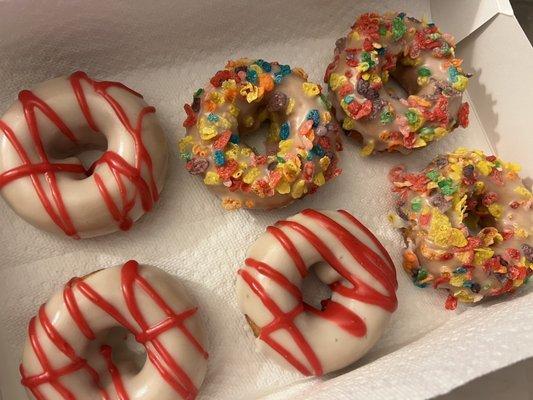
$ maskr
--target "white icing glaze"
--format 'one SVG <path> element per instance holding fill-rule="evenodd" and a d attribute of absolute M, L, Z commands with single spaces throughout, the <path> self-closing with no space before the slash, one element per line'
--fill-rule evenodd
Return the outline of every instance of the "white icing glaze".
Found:
<path fill-rule="evenodd" d="M 380 337 L 396 307 L 396 278 L 394 266 L 386 251 L 372 234 L 347 212 L 305 210 L 267 230 L 249 249 L 245 266 L 240 270 L 236 288 L 239 307 L 247 317 L 257 337 L 256 341 L 258 348 L 286 365 L 290 364 L 306 375 L 320 375 L 349 365 L 365 354 Z M 312 267 L 322 282 L 329 285 L 332 290 L 332 298 L 323 304 L 323 311 L 303 303 L 300 290 L 305 276 Z"/>
<path fill-rule="evenodd" d="M 78 71 L 71 76 L 53 79 L 37 85 L 32 91 L 22 91 L 17 101 L 9 108 L 0 121 L 0 193 L 17 214 L 36 227 L 52 232 L 62 232 L 74 237 L 91 237 L 110 233 L 120 229 L 126 229 L 152 207 L 163 187 L 168 157 L 166 139 L 154 113 L 155 109 L 147 105 L 139 94 L 118 83 L 94 81 Z M 102 157 L 93 164 L 94 171 L 86 170 L 76 155 L 85 149 L 96 148 L 107 150 Z M 33 115 L 37 123 L 32 126 Z"/>
<path fill-rule="evenodd" d="M 163 271 L 149 266 L 139 265 L 134 260 L 122 265 L 98 271 L 83 278 L 69 282 L 64 289 L 55 293 L 30 323 L 29 334 L 22 357 L 21 371 L 29 398 L 40 400 L 91 400 L 98 399 L 115 400 L 159 400 L 194 399 L 205 375 L 207 366 L 207 354 L 203 347 L 206 340 L 202 324 L 195 307 L 178 281 Z M 107 334 L 111 328 L 125 327 L 146 350 L 147 358 L 140 371 L 136 372 L 131 361 L 111 356 Z"/>

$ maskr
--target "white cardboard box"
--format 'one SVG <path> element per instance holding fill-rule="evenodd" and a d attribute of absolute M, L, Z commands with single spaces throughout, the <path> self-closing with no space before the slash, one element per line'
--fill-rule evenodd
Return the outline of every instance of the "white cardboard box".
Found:
<path fill-rule="evenodd" d="M 215 71 L 228 57 L 269 55 L 291 57 L 282 61 L 304 66 L 315 80 L 319 80 L 332 51 L 334 39 L 344 33 L 355 16 L 364 11 L 404 10 L 414 15 L 430 14 L 443 31 L 450 32 L 460 39 L 458 54 L 465 59 L 465 69 L 474 73 L 468 91 L 472 112 L 470 129 L 444 138 L 444 146 L 463 143 L 460 135 L 469 134 L 476 137 L 480 147 L 494 150 L 503 158 L 521 163 L 531 185 L 533 137 L 529 131 L 533 86 L 533 49 L 516 21 L 507 0 L 431 0 L 368 2 L 301 0 L 287 4 L 279 0 L 253 3 L 241 0 L 194 2 L 167 1 L 118 3 L 100 1 L 78 2 L 60 1 L 47 5 L 22 0 L 0 2 L 0 46 L 1 110 L 5 110 L 19 90 L 45 79 L 81 68 L 100 78 L 121 80 L 142 91 L 158 108 L 163 125 L 172 133 L 182 119 L 180 106 L 195 88 L 207 79 L 207 73 L 200 82 L 187 79 L 183 74 L 199 59 L 204 59 L 208 70 Z M 533 355 L 533 318 L 530 312 L 520 312 L 531 307 L 533 293 L 529 289 L 507 301 L 517 313 L 511 312 L 504 301 L 420 319 L 417 332 L 403 332 L 412 316 L 404 305 L 396 314 L 390 329 L 402 332 L 402 341 L 390 334 L 353 370 L 321 379 L 302 379 L 273 374 L 266 379 L 247 380 L 241 389 L 224 391 L 225 385 L 235 385 L 235 377 L 224 369 L 224 364 L 233 365 L 235 359 L 223 359 L 231 353 L 218 350 L 229 343 L 223 332 L 210 334 L 212 362 L 200 399 L 264 398 L 273 399 L 412 399 L 432 397 L 446 392 L 475 378 Z M 0 305 L 0 355 L 0 400 L 17 400 L 25 397 L 18 381 L 17 364 L 25 331 L 18 315 L 30 316 L 55 288 L 69 278 L 61 268 L 55 269 L 49 264 L 72 262 L 72 273 L 79 274 L 142 252 L 148 262 L 160 263 L 162 267 L 179 275 L 206 310 L 204 316 L 222 323 L 227 322 L 213 314 L 212 300 L 203 300 L 202 274 L 184 266 L 181 254 L 173 258 L 172 244 L 158 242 L 157 234 L 167 228 L 156 228 L 178 187 L 169 181 L 166 190 L 168 200 L 127 236 L 76 243 L 39 233 L 15 217 L 4 203 L 0 204 Z M 237 237 L 249 239 L 263 230 L 266 224 L 310 206 L 328 207 L 327 191 L 301 204 L 267 216 L 216 213 L 211 219 L 222 221 L 228 225 L 249 224 Z M 210 42 L 194 29 L 194 19 L 207 18 L 216 29 L 230 30 L 232 37 L 244 36 L 224 49 L 210 47 Z M 237 263 L 243 256 L 244 243 L 226 253 L 214 252 L 214 256 Z M 137 30 L 150 28 L 142 21 L 150 21 L 158 35 L 152 44 L 144 42 Z M 239 360 L 262 360 L 250 354 L 250 339 L 238 344 Z M 381 218 L 368 216 L 368 222 L 380 238 L 387 236 Z M 418 165 L 424 165 L 438 147 L 434 146 L 419 152 Z M 239 373 L 260 366 L 263 374 L 275 368 L 263 360 L 262 364 L 243 365 Z M 242 16 L 242 24 L 224 25 L 225 12 Z M 442 301 L 435 294 L 425 293 L 419 297 L 431 307 Z M 251 29 L 250 24 L 268 16 L 270 23 L 265 30 Z M 400 285 L 409 296 L 414 290 L 399 269 Z M 501 325 L 501 335 L 496 331 L 484 332 L 484 320 Z M 182 182 L 202 194 L 202 186 L 179 176 Z M 277 30 L 278 21 L 281 30 L 294 28 L 286 43 Z M 228 326 L 238 320 L 235 309 L 229 309 L 227 319 Z M 325 27 L 315 31 L 300 26 L 310 21 Z M 241 54 L 241 49 L 249 44 L 260 54 Z M 157 252 L 139 249 L 143 246 L 168 246 Z M 386 159 L 378 158 L 367 162 L 371 169 Z M 184 48 L 179 57 L 164 49 Z M 349 205 L 339 204 L 332 197 L 331 206 L 351 209 Z M 305 54 L 307 48 L 320 54 L 314 59 Z M 202 200 L 207 208 L 216 207 L 216 201 Z M 341 187 L 332 185 L 329 196 Z M 170 94 L 168 87 L 176 89 L 175 97 Z M 197 244 L 206 247 L 210 238 Z M 32 244 L 23 244 L 26 237 L 31 238 Z M 186 82 L 183 88 L 172 81 Z M 166 75 L 170 81 L 156 79 Z M 473 359 L 468 354 L 482 354 Z M 176 212 L 185 212 L 178 205 Z M 176 168 L 182 168 L 174 158 Z"/>

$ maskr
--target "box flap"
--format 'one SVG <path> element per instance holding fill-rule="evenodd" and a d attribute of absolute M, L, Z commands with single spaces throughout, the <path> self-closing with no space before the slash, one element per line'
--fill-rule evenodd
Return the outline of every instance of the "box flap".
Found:
<path fill-rule="evenodd" d="M 437 24 L 443 32 L 453 32 L 454 36 L 458 42 L 462 40 L 472 33 L 496 15 L 499 14 L 514 15 L 511 5 L 509 0 L 479 0 L 475 1 L 453 0 L 442 1 L 436 0 L 431 0 L 430 3 L 431 12 L 433 21 Z"/>

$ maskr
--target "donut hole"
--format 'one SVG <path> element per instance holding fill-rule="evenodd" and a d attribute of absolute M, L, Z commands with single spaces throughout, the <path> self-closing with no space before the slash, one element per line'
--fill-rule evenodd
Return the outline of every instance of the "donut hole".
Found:
<path fill-rule="evenodd" d="M 304 279 L 302 283 L 302 293 L 304 302 L 318 309 L 322 309 L 322 301 L 326 300 L 331 298 L 332 292 L 328 285 L 322 280 L 321 280 L 317 274 L 317 270 L 326 267 L 331 268 L 325 263 L 318 263 L 309 269 L 309 273 Z"/>
<path fill-rule="evenodd" d="M 108 142 L 106 137 L 100 134 L 96 134 L 93 132 L 91 137 L 84 143 L 75 144 L 60 137 L 57 140 L 50 142 L 45 150 L 50 158 L 58 160 L 65 160 L 69 158 L 74 157 L 79 160 L 86 170 L 90 170 L 90 169 L 94 162 L 100 158 L 108 148 Z"/>
<path fill-rule="evenodd" d="M 266 142 L 266 138 L 268 134 L 268 129 L 271 121 L 267 120 L 260 124 L 258 128 L 248 132 L 242 133 L 240 135 L 241 142 L 253 150 L 255 154 L 267 154 Z"/>
<path fill-rule="evenodd" d="M 92 365 L 102 365 L 102 368 L 107 369 L 101 352 L 102 346 L 111 346 L 111 357 L 114 364 L 121 370 L 133 374 L 139 373 L 145 364 L 147 356 L 144 346 L 137 342 L 133 334 L 123 327 L 112 327 L 98 334 L 95 340 L 91 341 L 85 350 L 86 358 L 94 357 L 99 360 Z"/>
<path fill-rule="evenodd" d="M 403 99 L 407 98 L 410 94 L 407 89 L 401 84 L 406 82 L 399 81 L 392 75 L 389 80 L 384 84 L 384 88 L 386 92 L 391 98 L 396 99 Z"/>

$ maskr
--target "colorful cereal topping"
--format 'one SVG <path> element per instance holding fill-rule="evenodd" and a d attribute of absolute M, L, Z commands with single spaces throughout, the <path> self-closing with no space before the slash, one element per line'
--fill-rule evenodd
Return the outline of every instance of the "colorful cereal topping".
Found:
<path fill-rule="evenodd" d="M 409 173 L 402 167 L 395 167 L 390 173 L 394 192 L 399 196 L 397 212 L 389 217 L 394 225 L 401 228 L 407 244 L 403 265 L 417 286 L 424 287 L 430 285 L 448 290 L 447 309 L 454 309 L 458 302 L 476 302 L 485 297 L 496 296 L 513 291 L 526 283 L 533 272 L 533 197 L 529 189 L 525 187 L 518 174 L 520 168 L 517 164 L 505 162 L 494 156 L 487 156 L 481 151 L 471 151 L 461 148 L 445 156 L 439 156 L 420 173 Z"/>
<path fill-rule="evenodd" d="M 205 184 L 219 189 L 219 193 L 223 193 L 223 206 L 228 209 L 244 207 L 270 208 L 274 204 L 267 200 L 275 197 L 277 202 L 283 204 L 313 192 L 327 181 L 340 173 L 337 163 L 337 152 L 341 150 L 338 126 L 330 113 L 329 105 L 322 94 L 320 85 L 307 81 L 307 76 L 302 69 L 263 60 L 242 59 L 228 62 L 224 70 L 219 71 L 211 78 L 209 87 L 200 89 L 194 94 L 192 103 L 184 106 L 187 117 L 184 123 L 187 133 L 179 142 L 179 154 L 186 162 L 186 168 L 191 174 L 203 176 Z M 245 144 L 245 135 L 258 129 L 261 123 L 269 121 L 264 154 Z M 280 202 L 279 197 L 287 199 Z"/>
<path fill-rule="evenodd" d="M 347 37 L 337 40 L 333 61 L 327 68 L 324 80 L 328 85 L 337 116 L 347 134 L 363 138 L 363 153 L 367 155 L 377 151 L 407 151 L 425 146 L 429 143 L 444 136 L 458 126 L 466 127 L 468 123 L 468 103 L 462 103 L 462 93 L 467 89 L 468 77 L 461 69 L 462 60 L 455 58 L 454 39 L 450 35 L 441 33 L 435 25 L 409 17 L 403 13 L 382 15 L 367 13 L 358 18 Z M 391 77 L 408 92 L 407 98 L 399 98 L 389 83 Z"/>

